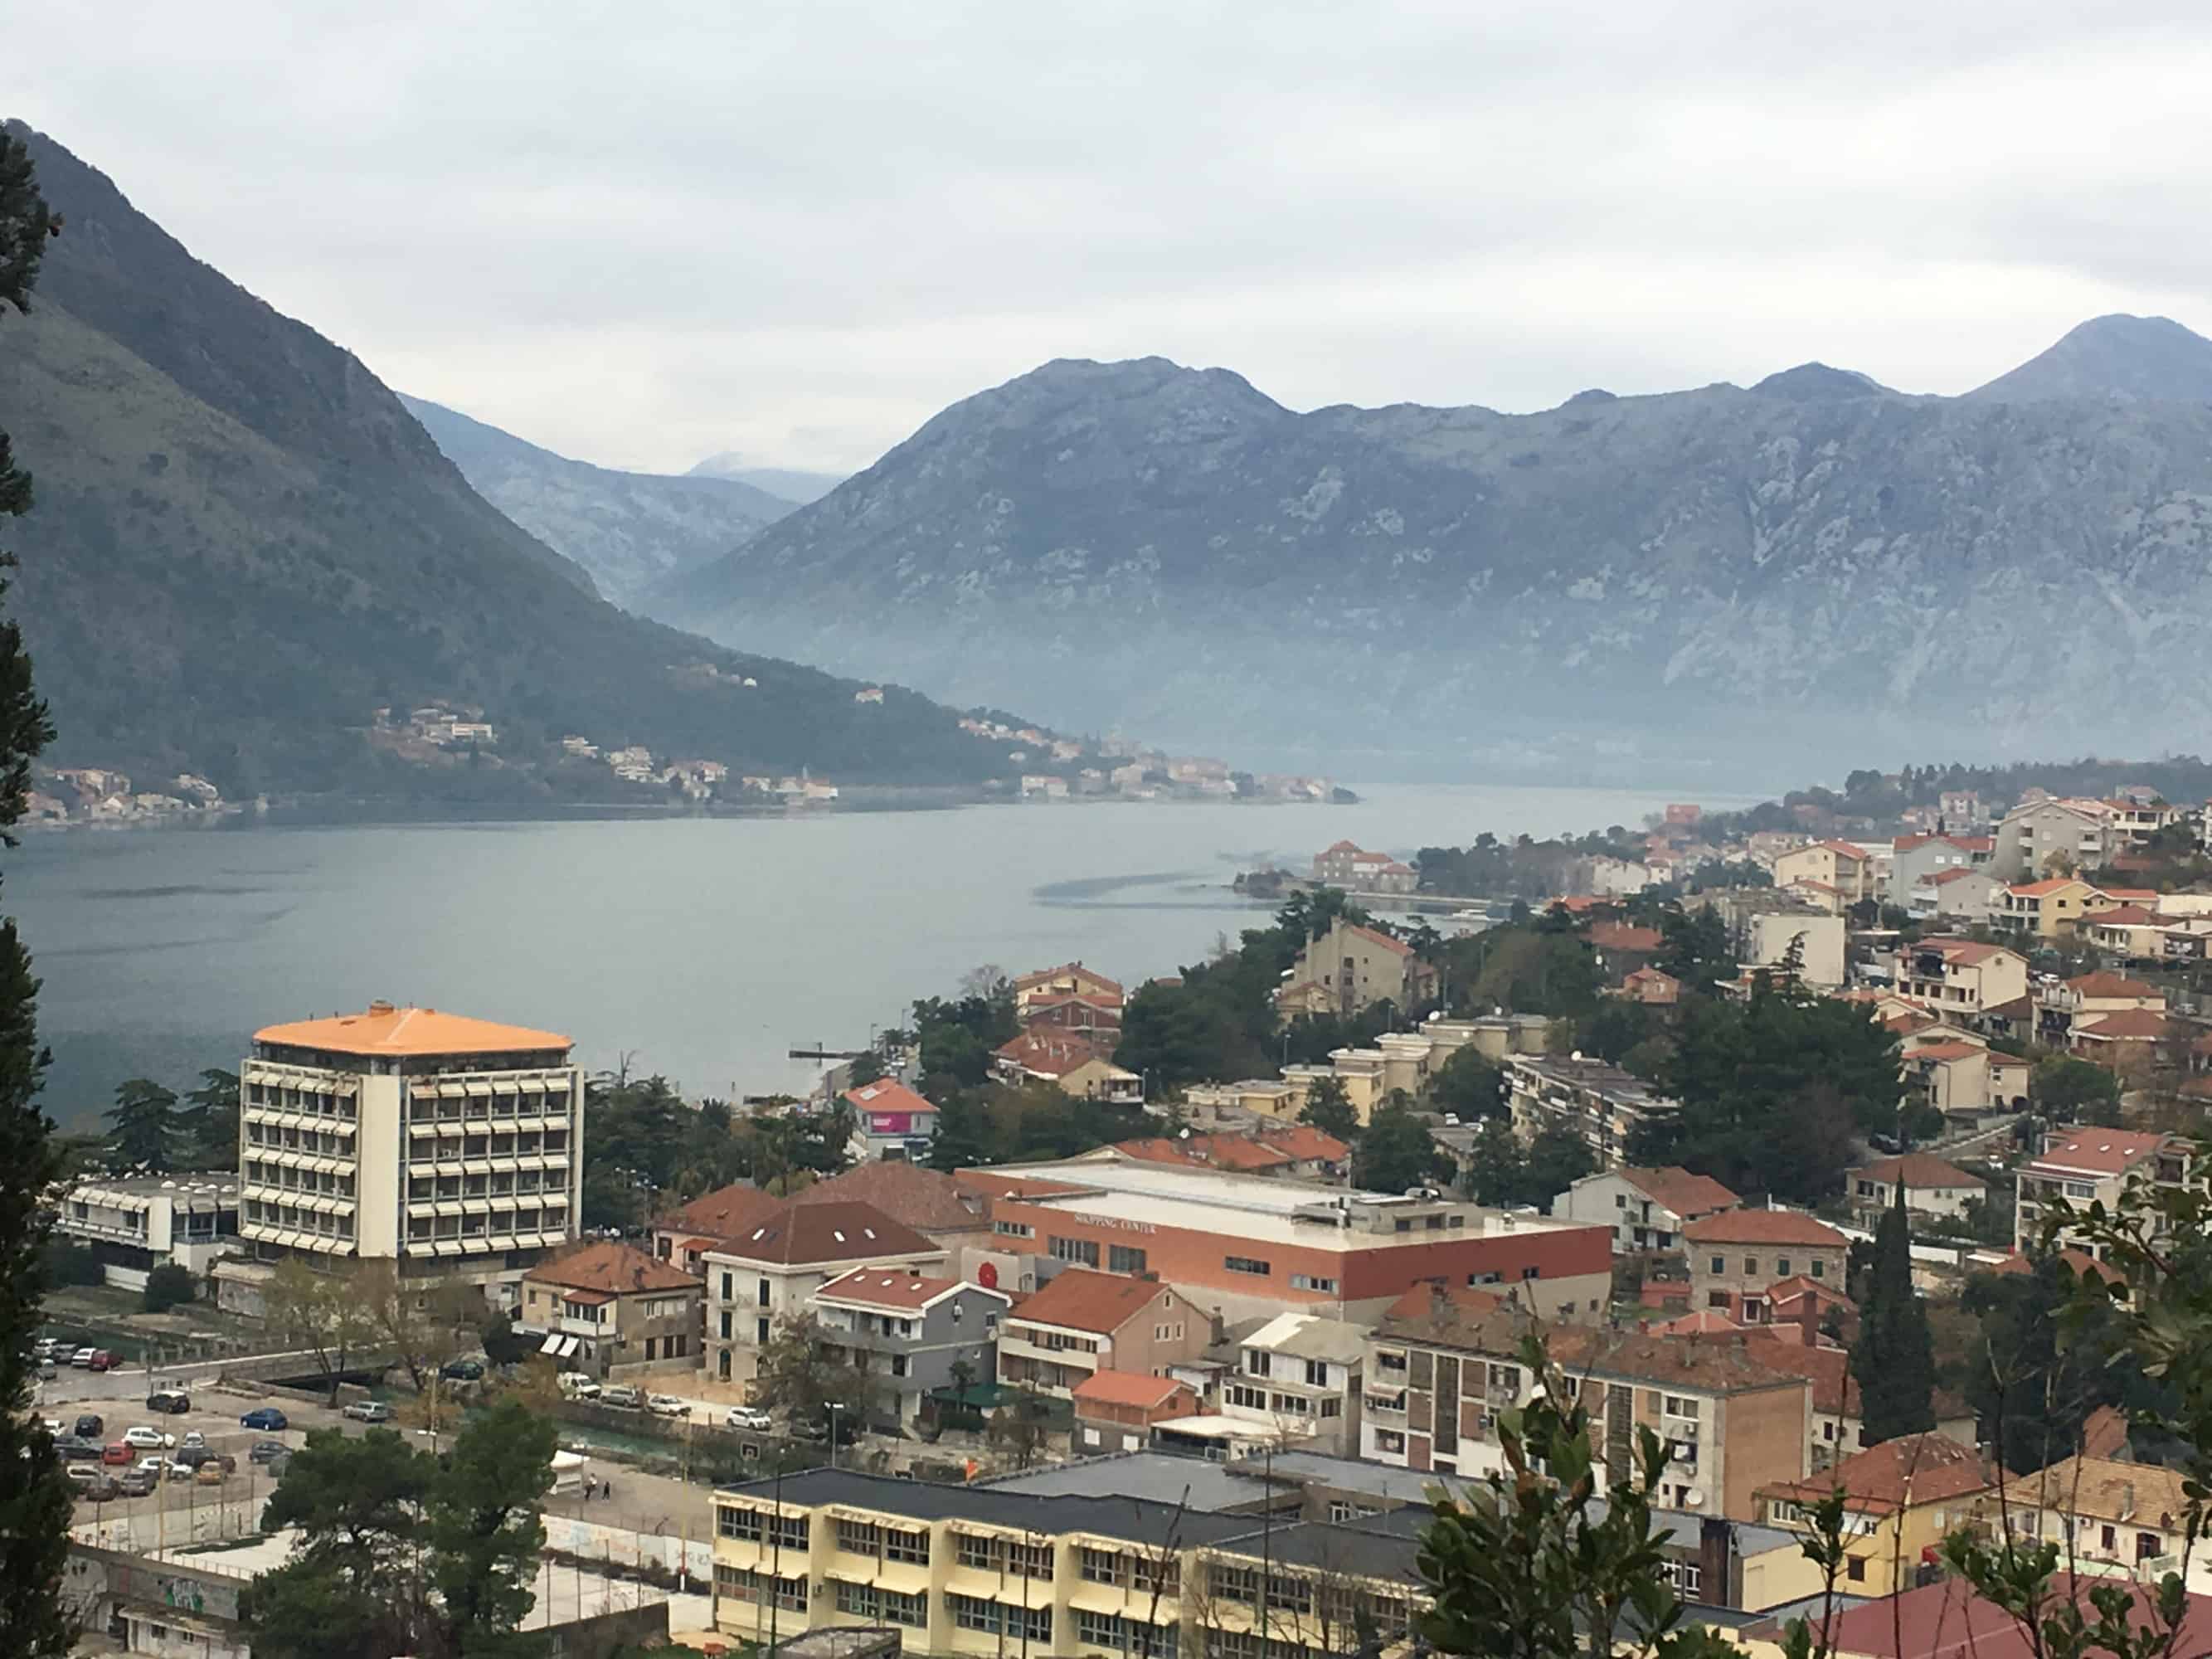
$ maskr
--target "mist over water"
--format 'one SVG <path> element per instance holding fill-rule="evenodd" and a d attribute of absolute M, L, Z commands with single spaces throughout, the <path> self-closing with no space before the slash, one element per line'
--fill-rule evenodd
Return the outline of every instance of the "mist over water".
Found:
<path fill-rule="evenodd" d="M 808 1087 L 817 1068 L 785 1057 L 791 1047 L 858 1048 L 919 996 L 951 992 L 962 973 L 987 962 L 1014 972 L 1078 957 L 1127 982 L 1175 970 L 1267 914 L 1228 890 L 1235 873 L 1272 857 L 1295 869 L 1339 837 L 1401 855 L 1492 833 L 1544 835 L 1635 823 L 1668 798 L 1657 792 L 1469 786 L 1379 789 L 1353 806 L 1132 803 L 740 818 L 78 832 L 30 836 L 9 859 L 5 893 L 42 977 L 40 1030 L 54 1053 L 46 1109 L 67 1127 L 89 1127 L 123 1079 L 146 1074 L 182 1089 L 201 1066 L 234 1066 L 258 1025 L 389 998 L 560 1030 L 575 1037 L 584 1065 L 662 1071 L 698 1093 L 757 1094 Z"/>

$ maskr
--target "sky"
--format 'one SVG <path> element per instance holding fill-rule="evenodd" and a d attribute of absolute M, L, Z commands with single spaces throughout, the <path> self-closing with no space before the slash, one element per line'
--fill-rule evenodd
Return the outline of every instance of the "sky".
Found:
<path fill-rule="evenodd" d="M 1958 392 L 1996 376 L 2094 314 L 2160 313 L 2211 333 L 2212 12 L 2198 3 L 202 3 L 32 7 L 11 21 L 0 115 L 20 115 L 100 168 L 204 260 L 356 352 L 388 383 L 600 465 L 674 471 L 722 450 L 756 464 L 844 471 L 863 467 L 947 404 L 1054 358 L 1149 356 L 1234 369 L 1291 408 L 1413 402 L 1540 410 L 1591 386 L 1628 393 L 1737 381 L 1816 358 L 1914 392 Z"/>

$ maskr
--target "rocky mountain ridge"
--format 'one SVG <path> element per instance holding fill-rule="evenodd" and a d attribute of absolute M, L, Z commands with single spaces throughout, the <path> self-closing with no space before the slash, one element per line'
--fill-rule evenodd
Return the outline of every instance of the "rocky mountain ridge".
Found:
<path fill-rule="evenodd" d="M 1967 754 L 2199 742 L 2212 696 L 2200 643 L 2212 618 L 2212 395 L 2143 396 L 2144 363 L 2181 361 L 2162 385 L 2193 386 L 2186 364 L 2212 346 L 2160 319 L 2102 319 L 2051 368 L 2043 357 L 1964 398 L 1903 395 L 1853 372 L 1808 363 L 1759 383 L 1630 398 L 1591 391 L 1536 415 L 1411 405 L 1290 411 L 1228 370 L 1190 370 L 1164 360 L 1053 362 L 945 410 L 864 474 L 659 593 L 659 608 L 734 642 L 771 637 L 830 664 L 863 659 L 957 700 L 1021 699 L 1062 724 L 1139 723 L 1189 744 L 1242 738 L 1356 771 L 1357 754 L 1603 769 L 1607 760 L 1799 753 L 1808 738 L 1873 756 L 1937 748 Z"/>

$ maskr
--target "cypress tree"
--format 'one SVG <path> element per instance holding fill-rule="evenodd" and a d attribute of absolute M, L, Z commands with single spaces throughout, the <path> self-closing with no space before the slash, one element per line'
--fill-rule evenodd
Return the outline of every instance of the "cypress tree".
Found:
<path fill-rule="evenodd" d="M 60 1596 L 73 1495 L 39 1417 L 30 1407 L 33 1382 L 27 1357 L 37 1332 L 43 1291 L 40 1261 L 50 1224 L 40 1205 L 43 1188 L 59 1174 L 59 1155 L 37 1097 L 46 1060 L 35 1033 L 36 980 L 12 919 L 0 918 L 0 1651 L 25 1659 L 58 1659 L 71 1649 L 75 1632 Z M 45 708 L 33 688 L 30 662 L 16 623 L 0 615 L 0 843 L 15 845 L 6 830 L 21 819 L 32 761 L 52 735 Z M 25 310 L 46 240 L 60 229 L 38 191 L 27 150 L 11 132 L 0 128 L 0 315 Z M 29 510 L 32 478 L 14 464 L 7 436 L 0 433 L 0 521 Z M 0 552 L 0 570 L 15 562 Z"/>
<path fill-rule="evenodd" d="M 1906 1218 L 1905 1176 L 1900 1167 L 1894 1204 L 1880 1222 L 1860 1311 L 1860 1332 L 1850 1354 L 1850 1370 L 1859 1386 L 1865 1443 L 1869 1444 L 1934 1428 L 1931 1399 L 1935 1380 L 1932 1342 L 1925 1310 L 1911 1283 L 1909 1225 Z"/>

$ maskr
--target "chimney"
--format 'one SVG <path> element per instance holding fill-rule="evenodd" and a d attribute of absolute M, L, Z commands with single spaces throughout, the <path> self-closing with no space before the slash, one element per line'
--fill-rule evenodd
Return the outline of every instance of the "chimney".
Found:
<path fill-rule="evenodd" d="M 387 1000 L 379 998 L 372 1000 L 368 1006 L 368 1013 L 373 1016 L 386 1015 L 394 1012 L 394 1005 Z"/>
<path fill-rule="evenodd" d="M 1732 1526 L 1720 1516 L 1708 1516 L 1701 1519 L 1698 1542 L 1698 1559 L 1701 1574 L 1701 1586 L 1698 1598 L 1710 1605 L 1736 1607 L 1741 1601 L 1741 1590 L 1735 1580 Z"/>

